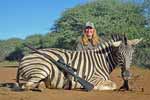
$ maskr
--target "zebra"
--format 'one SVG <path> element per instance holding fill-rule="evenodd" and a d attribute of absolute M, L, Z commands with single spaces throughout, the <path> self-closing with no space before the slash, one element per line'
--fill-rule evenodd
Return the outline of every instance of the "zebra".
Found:
<path fill-rule="evenodd" d="M 117 87 L 116 83 L 110 80 L 110 73 L 114 70 L 117 65 L 121 66 L 121 74 L 125 71 L 130 69 L 130 66 L 132 61 L 132 57 L 134 50 L 135 45 L 139 43 L 142 39 L 138 39 L 128 40 L 126 36 L 121 36 L 117 35 L 112 37 L 113 38 L 108 41 L 106 41 L 100 44 L 100 46 L 96 48 L 91 50 L 75 51 L 57 48 L 51 48 L 39 49 L 38 51 L 47 55 L 50 56 L 57 61 L 61 58 L 63 59 L 64 63 L 65 63 L 71 66 L 75 69 L 77 70 L 76 74 L 89 82 L 94 85 L 94 90 L 113 90 L 117 89 Z M 42 55 L 35 52 L 32 53 L 28 55 L 27 55 L 22 58 L 17 71 L 16 79 L 18 84 L 20 83 L 21 78 L 26 82 L 24 86 L 25 89 L 28 90 L 33 89 L 39 86 L 39 85 L 42 80 L 45 84 L 47 88 L 57 88 L 59 89 L 64 87 L 65 80 L 65 76 L 63 72 L 59 70 L 57 66 L 52 62 L 48 59 Z M 71 80 L 72 85 L 71 86 L 72 89 L 78 89 L 83 87 L 72 77 Z"/>

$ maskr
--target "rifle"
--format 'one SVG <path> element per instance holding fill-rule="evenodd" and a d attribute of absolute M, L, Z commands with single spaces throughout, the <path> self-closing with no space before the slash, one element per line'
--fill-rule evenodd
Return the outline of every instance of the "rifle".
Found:
<path fill-rule="evenodd" d="M 55 64 L 58 68 L 59 69 L 68 74 L 74 77 L 76 80 L 78 82 L 82 85 L 85 91 L 91 91 L 94 87 L 94 85 L 80 77 L 74 73 L 76 70 L 70 66 L 68 64 L 64 63 L 62 59 L 56 60 L 58 61 L 55 60 L 51 57 L 46 54 L 41 52 L 29 45 L 24 44 L 25 46 L 39 54 L 42 55 L 48 59 Z"/>

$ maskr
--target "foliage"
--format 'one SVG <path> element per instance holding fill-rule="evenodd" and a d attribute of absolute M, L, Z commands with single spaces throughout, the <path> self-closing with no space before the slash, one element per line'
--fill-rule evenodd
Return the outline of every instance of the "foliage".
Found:
<path fill-rule="evenodd" d="M 144 0 L 142 7 L 143 7 L 144 11 L 143 13 L 146 18 L 146 22 L 147 28 L 150 28 L 150 0 Z"/>
<path fill-rule="evenodd" d="M 58 35 L 62 35 L 62 37 L 58 38 L 61 41 L 65 41 L 65 45 L 61 46 L 63 47 L 72 49 L 71 48 L 74 42 L 75 38 L 82 34 L 82 31 L 84 27 L 84 25 L 87 21 L 91 21 L 94 23 L 98 33 L 101 35 L 101 33 L 108 35 L 112 33 L 127 33 L 127 34 L 129 37 L 130 38 L 140 37 L 141 35 L 145 30 L 145 18 L 142 14 L 141 11 L 143 10 L 141 6 L 139 5 L 128 2 L 121 2 L 121 0 L 95 0 L 95 1 L 88 3 L 84 5 L 78 5 L 77 7 L 73 8 L 67 10 L 63 13 L 61 18 L 56 21 L 54 31 L 61 33 Z M 66 47 L 66 44 L 71 44 L 67 46 L 69 47 Z M 69 41 L 68 39 L 69 36 Z"/>
<path fill-rule="evenodd" d="M 104 33 L 104 35 L 109 35 L 114 33 L 118 33 L 123 34 L 121 33 L 126 33 L 129 39 L 139 38 L 143 37 L 143 42 L 139 44 L 140 45 L 136 48 L 137 50 L 135 58 L 138 58 L 133 62 L 136 64 L 144 66 L 149 66 L 149 60 L 148 62 L 149 54 L 149 46 L 150 39 L 149 41 L 150 35 L 149 31 L 150 32 L 146 26 L 148 22 L 147 20 L 147 16 L 144 16 L 143 12 L 145 11 L 146 7 L 150 7 L 150 6 L 147 6 L 143 7 L 143 5 L 138 3 L 132 2 L 131 1 L 133 0 L 95 0 L 91 2 L 84 5 L 79 5 L 74 8 L 69 9 L 65 11 L 60 19 L 58 19 L 55 25 L 54 31 L 59 32 L 61 36 L 58 39 L 58 44 L 61 44 L 59 47 L 72 49 L 72 47 L 75 42 L 74 42 L 77 38 L 78 36 L 82 34 L 82 31 L 84 27 L 84 24 L 88 21 L 92 21 L 95 25 L 96 29 L 100 36 Z"/>
<path fill-rule="evenodd" d="M 10 54 L 16 50 L 16 47 L 21 48 L 22 40 L 17 38 L 13 38 L 8 40 L 2 41 L 0 43 L 0 53 L 1 57 L 0 55 L 0 61 L 6 60 L 4 59 L 10 55 L 8 54 Z"/>

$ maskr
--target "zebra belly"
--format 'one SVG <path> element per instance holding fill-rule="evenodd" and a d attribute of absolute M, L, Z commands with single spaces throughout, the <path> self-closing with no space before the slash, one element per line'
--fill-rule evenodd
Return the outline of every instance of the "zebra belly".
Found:
<path fill-rule="evenodd" d="M 63 88 L 64 84 L 65 86 L 65 81 L 66 77 L 65 77 L 63 72 L 58 69 L 57 66 L 53 66 L 52 71 L 50 74 L 50 84 L 51 88 Z M 79 84 L 77 81 L 76 82 L 73 76 L 71 76 L 71 81 L 72 85 L 71 88 L 73 89 L 77 88 L 81 88 L 80 82 Z"/>
<path fill-rule="evenodd" d="M 46 78 L 49 74 L 49 70 L 46 68 L 44 67 L 46 66 L 38 65 L 29 65 L 31 66 L 26 66 L 24 69 L 24 67 L 20 69 L 19 70 L 20 75 L 23 79 L 23 80 L 27 81 L 36 82 L 42 81 L 41 80 Z"/>
<path fill-rule="evenodd" d="M 50 80 L 49 84 L 50 82 L 50 87 L 53 88 L 63 88 L 64 83 L 64 79 L 65 79 L 64 75 L 61 71 L 57 70 L 56 72 L 56 69 L 54 73 L 50 73 Z"/>

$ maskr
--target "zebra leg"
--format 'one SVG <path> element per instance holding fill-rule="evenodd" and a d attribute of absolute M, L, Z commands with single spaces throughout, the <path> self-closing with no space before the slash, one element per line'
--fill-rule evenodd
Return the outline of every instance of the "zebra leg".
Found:
<path fill-rule="evenodd" d="M 71 90 L 72 86 L 72 83 L 70 79 L 66 79 L 68 80 L 65 80 L 63 88 L 66 90 Z"/>
<path fill-rule="evenodd" d="M 23 89 L 28 91 L 33 89 L 34 88 L 35 88 L 39 85 L 37 83 L 31 82 L 27 82 L 26 84 L 22 86 Z"/>
<path fill-rule="evenodd" d="M 101 82 L 98 82 L 100 83 L 93 88 L 96 90 L 116 90 L 117 88 L 117 87 L 116 83 L 111 81 L 112 80 L 105 80 Z"/>
<path fill-rule="evenodd" d="M 45 87 L 50 89 L 51 88 L 50 75 L 48 75 L 44 80 Z"/>
<path fill-rule="evenodd" d="M 26 84 L 22 86 L 22 90 L 23 89 L 27 91 L 31 90 L 34 91 L 40 91 L 41 92 L 43 90 L 39 89 L 40 82 L 42 81 L 34 82 L 31 80 L 29 80 Z"/>
<path fill-rule="evenodd" d="M 66 90 L 71 90 L 72 86 L 72 82 L 71 79 L 72 81 L 72 76 L 67 73 L 65 73 L 64 86 L 62 87 Z"/>

